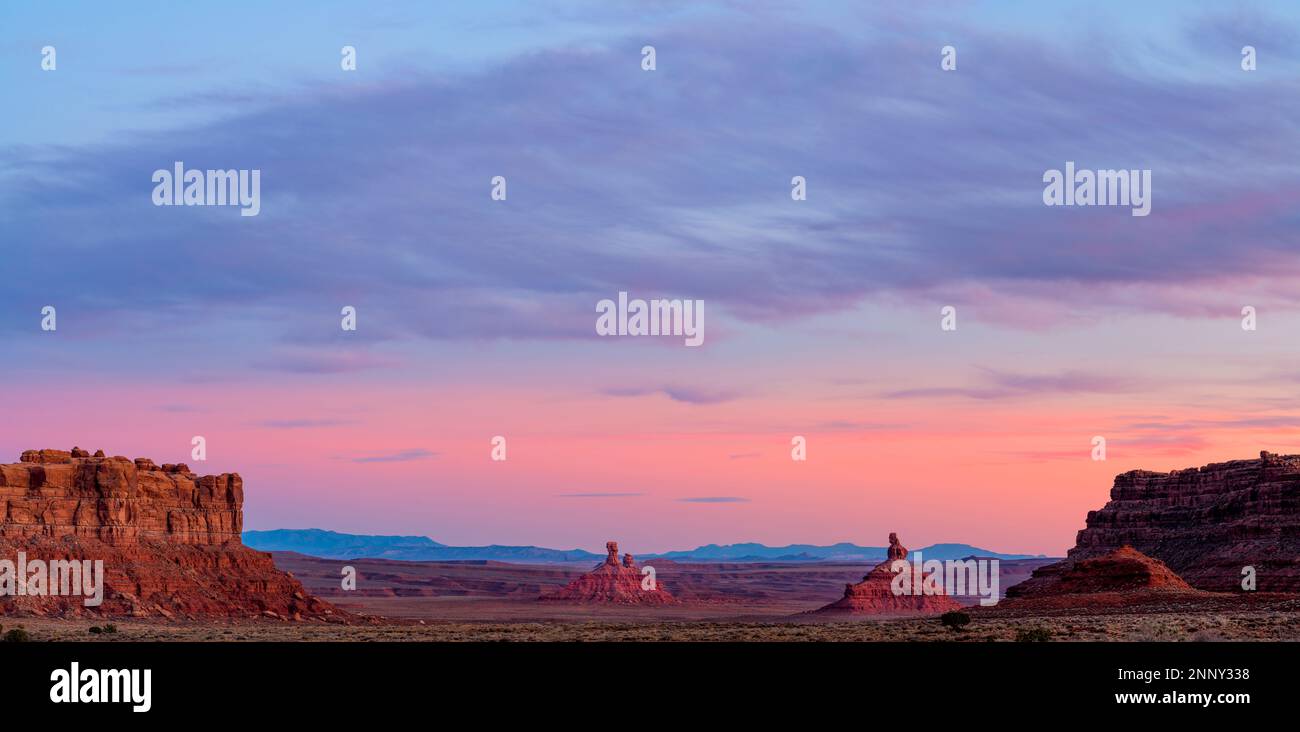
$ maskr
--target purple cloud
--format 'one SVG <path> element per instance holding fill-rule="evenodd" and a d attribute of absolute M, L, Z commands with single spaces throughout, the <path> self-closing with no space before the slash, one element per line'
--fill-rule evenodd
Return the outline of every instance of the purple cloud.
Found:
<path fill-rule="evenodd" d="M 981 368 L 982 378 L 988 384 L 969 387 L 929 387 L 911 388 L 886 392 L 879 396 L 886 399 L 922 399 L 956 397 L 985 400 L 1060 394 L 1106 394 L 1129 393 L 1147 388 L 1151 385 L 1144 380 L 1129 376 L 1117 376 L 1076 371 L 1068 371 L 1051 374 L 1019 374 Z"/>
<path fill-rule="evenodd" d="M 140 326 L 187 306 L 177 329 L 203 321 L 244 328 L 249 354 L 287 345 L 306 352 L 247 359 L 253 366 L 297 373 L 337 373 L 384 366 L 375 356 L 339 356 L 335 314 L 344 302 L 362 306 L 361 339 L 391 341 L 591 338 L 594 302 L 620 291 L 705 299 L 715 316 L 772 323 L 847 308 L 879 296 L 981 304 L 1003 322 L 1021 323 L 1025 302 L 1069 312 L 1099 308 L 1185 313 L 1204 309 L 1204 289 L 1234 278 L 1292 282 L 1300 272 L 1295 202 L 1300 196 L 1300 170 L 1289 163 L 1300 136 L 1300 97 L 1288 92 L 1296 76 L 1174 78 L 1058 43 L 981 27 L 951 28 L 977 60 L 953 74 L 938 72 L 935 48 L 917 49 L 906 13 L 864 11 L 864 22 L 889 16 L 870 37 L 814 23 L 791 24 L 775 11 L 661 24 L 653 33 L 668 65 L 651 74 L 626 58 L 636 39 L 609 38 L 601 47 L 542 51 L 478 72 L 321 87 L 246 103 L 212 122 L 149 135 L 122 133 L 113 144 L 76 149 L 0 150 L 9 279 L 0 300 L 0 327 L 27 334 L 33 309 L 53 301 L 69 316 L 94 311 L 106 334 L 155 332 Z M 1041 205 L 1042 173 L 1071 160 L 1085 167 L 1152 168 L 1155 206 L 1146 219 L 1108 208 L 1048 208 Z M 191 167 L 262 169 L 262 214 L 243 219 L 233 210 L 152 207 L 150 173 L 179 159 Z M 1054 390 L 1051 385 L 993 385 L 968 396 Z M 488 199 L 492 175 L 508 177 L 508 202 Z M 807 176 L 809 200 L 790 201 L 790 176 Z M 663 389 L 678 402 L 713 403 L 715 396 Z M 1285 306 L 1300 307 L 1294 288 L 1274 287 Z"/>

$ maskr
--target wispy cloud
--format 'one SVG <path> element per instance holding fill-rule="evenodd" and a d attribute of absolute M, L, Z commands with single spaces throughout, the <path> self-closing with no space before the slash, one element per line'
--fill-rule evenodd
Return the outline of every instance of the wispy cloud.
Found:
<path fill-rule="evenodd" d="M 861 432 L 894 431 L 905 429 L 910 425 L 902 423 L 894 423 L 848 420 L 832 420 L 816 424 L 815 429 L 819 431 L 832 432 Z"/>
<path fill-rule="evenodd" d="M 1300 429 L 1300 415 L 1262 415 L 1236 418 L 1214 419 L 1204 419 L 1138 422 L 1124 425 L 1123 429 L 1133 431 L 1168 432 L 1206 431 L 1217 430 L 1242 430 L 1251 431 L 1267 429 Z"/>
<path fill-rule="evenodd" d="M 981 400 L 988 400 L 1050 395 L 1113 394 L 1130 393 L 1149 387 L 1149 381 L 1128 375 L 1119 376 L 1078 371 L 1068 371 L 1046 374 L 1020 374 L 980 368 L 979 380 L 986 383 L 975 386 L 918 387 L 889 391 L 879 395 L 885 399 L 924 399 L 957 397 Z"/>
<path fill-rule="evenodd" d="M 734 391 L 685 386 L 660 386 L 658 387 L 618 387 L 607 389 L 603 393 L 610 396 L 627 397 L 635 397 L 651 395 L 663 395 L 676 402 L 701 405 L 722 403 L 733 400 L 739 397 L 739 393 Z"/>
<path fill-rule="evenodd" d="M 185 404 L 163 404 L 156 406 L 158 410 L 163 412 L 179 414 L 188 413 L 200 413 L 208 411 L 206 408 Z"/>
<path fill-rule="evenodd" d="M 259 421 L 255 425 L 268 428 L 289 430 L 294 429 L 306 429 L 334 427 L 355 424 L 355 420 L 325 419 L 298 418 L 294 419 L 271 419 Z"/>
<path fill-rule="evenodd" d="M 352 458 L 351 461 L 357 463 L 381 463 L 406 462 L 425 459 L 435 457 L 438 453 L 423 449 L 410 449 L 390 454 L 372 455 Z"/>
<path fill-rule="evenodd" d="M 390 367 L 397 364 L 394 360 L 362 352 L 343 350 L 313 352 L 303 351 L 291 353 L 282 353 L 259 359 L 253 362 L 255 367 L 300 374 L 338 374 Z"/>
<path fill-rule="evenodd" d="M 638 492 L 591 492 L 589 493 L 578 493 L 558 494 L 557 497 L 564 498 L 621 498 L 641 496 L 645 494 Z"/>

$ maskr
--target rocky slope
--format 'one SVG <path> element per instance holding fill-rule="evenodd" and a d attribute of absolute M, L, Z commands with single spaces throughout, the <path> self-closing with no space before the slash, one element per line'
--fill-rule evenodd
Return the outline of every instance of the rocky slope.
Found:
<path fill-rule="evenodd" d="M 1058 563 L 1041 568 L 1028 580 L 1007 590 L 1007 600 L 1075 595 L 1091 595 L 1101 593 L 1191 593 L 1202 592 L 1194 589 L 1162 562 L 1147 556 L 1129 546 L 1125 546 L 1100 556 Z"/>
<path fill-rule="evenodd" d="M 588 604 L 651 605 L 666 605 L 677 604 L 677 600 L 655 580 L 652 587 L 647 587 L 649 580 L 637 566 L 631 554 L 625 554 L 620 563 L 617 542 L 607 542 L 607 555 L 604 562 L 591 571 L 577 578 L 561 589 L 538 597 L 540 601 L 566 602 Z"/>
<path fill-rule="evenodd" d="M 1259 459 L 1231 461 L 1164 473 L 1136 470 L 1116 476 L 1109 501 L 1102 509 L 1090 513 L 1066 562 L 1099 556 L 1127 545 L 1148 556 L 1160 560 L 1195 588 L 1216 591 L 1242 591 L 1243 568 L 1253 567 L 1259 592 L 1300 592 L 1300 455 L 1283 456 L 1261 451 Z"/>
<path fill-rule="evenodd" d="M 120 616 L 178 618 L 221 617 L 263 617 L 281 619 L 346 619 L 346 614 L 309 595 L 297 580 L 276 569 L 269 555 L 241 545 L 243 482 L 238 474 L 197 476 L 184 464 L 155 465 L 150 459 L 107 456 L 75 448 L 71 451 L 45 450 L 23 452 L 20 463 L 0 465 L 0 614 Z M 103 562 L 103 604 L 87 608 L 82 595 L 58 594 L 25 595 L 16 591 L 17 566 L 37 561 Z M 8 585 L 3 568 L 9 564 Z"/>
<path fill-rule="evenodd" d="M 1162 562 L 1126 546 L 1099 556 L 1060 562 L 1041 568 L 1027 581 L 1008 589 L 1006 599 L 995 606 L 972 608 L 971 612 L 979 617 L 1090 616 L 1121 614 L 1137 615 L 1222 613 L 1268 611 L 1295 612 L 1299 600 L 1295 594 L 1268 592 L 1213 592 L 1193 588 Z"/>

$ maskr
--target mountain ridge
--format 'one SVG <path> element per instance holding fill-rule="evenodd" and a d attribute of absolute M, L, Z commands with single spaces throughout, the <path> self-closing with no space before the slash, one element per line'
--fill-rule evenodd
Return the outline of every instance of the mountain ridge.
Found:
<path fill-rule="evenodd" d="M 414 561 L 446 561 L 489 560 L 528 563 L 594 562 L 603 559 L 602 555 L 579 549 L 564 550 L 532 546 L 493 545 L 470 547 L 458 547 L 439 543 L 426 536 L 396 536 L 348 534 L 320 529 L 276 529 L 263 531 L 243 531 L 244 545 L 263 551 L 290 551 L 326 559 L 353 559 L 366 558 Z M 886 557 L 887 547 L 864 547 L 846 541 L 830 545 L 796 544 L 774 547 L 754 542 L 723 545 L 709 544 L 687 550 L 641 555 L 642 560 L 661 559 L 690 562 L 748 562 L 781 561 L 785 562 L 880 561 Z M 1043 558 L 1047 555 L 1001 553 L 962 543 L 941 543 L 918 549 L 925 559 L 947 560 L 975 556 L 1008 560 Z"/>

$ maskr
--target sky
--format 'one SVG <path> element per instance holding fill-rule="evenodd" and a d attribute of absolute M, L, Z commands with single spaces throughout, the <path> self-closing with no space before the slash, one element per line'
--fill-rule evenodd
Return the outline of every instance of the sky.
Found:
<path fill-rule="evenodd" d="M 1293 3 L 1091 2 L 661 2 L 632 3 L 211 3 L 4 3 L 0 17 L 0 460 L 30 449 L 79 447 L 244 476 L 246 529 L 317 527 L 355 533 L 422 534 L 447 544 L 527 544 L 598 551 L 611 538 L 637 554 L 737 542 L 883 545 L 892 530 L 909 546 L 960 541 L 1000 551 L 1062 555 L 1122 471 L 1175 469 L 1300 449 L 1300 7 Z M 680 337 L 598 337 L 596 303 L 619 294 L 704 301 L 705 343 L 687 348 Z M 1043 205 L 1043 173 L 1065 166 L 1151 170 L 1152 211 Z M 260 170 L 261 209 L 153 205 L 153 172 L 185 167 Z M 357 308 L 356 331 L 340 328 L 342 307 Z M 807 200 L 791 199 L 792 176 L 807 180 Z M 356 48 L 356 70 L 341 69 L 341 47 Z M 792 460 L 792 437 L 806 438 L 806 461 Z M 491 198 L 494 176 L 508 180 L 506 201 Z M 940 328 L 943 307 L 956 307 L 956 330 Z M 192 437 L 206 439 L 206 461 L 191 459 Z M 943 46 L 956 49 L 957 69 L 940 68 Z M 56 307 L 57 329 L 42 330 L 43 307 Z M 1242 70 L 1244 45 L 1256 48 L 1257 68 Z M 506 460 L 491 459 L 496 435 L 506 437 Z M 56 47 L 56 69 L 42 69 L 43 47 Z M 1106 438 L 1106 460 L 1092 459 L 1095 436 Z M 1256 308 L 1256 329 L 1242 328 L 1245 306 Z M 655 69 L 642 69 L 646 45 L 655 47 Z"/>

